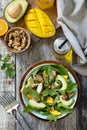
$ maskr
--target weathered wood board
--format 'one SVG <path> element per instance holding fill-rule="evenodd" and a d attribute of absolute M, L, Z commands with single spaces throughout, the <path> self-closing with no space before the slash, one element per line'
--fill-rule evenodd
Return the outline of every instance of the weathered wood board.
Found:
<path fill-rule="evenodd" d="M 29 49 L 21 54 L 17 55 L 16 56 L 14 53 L 12 57 L 16 65 L 16 77 L 12 80 L 6 77 L 5 73 L 4 72 L 0 70 L 0 92 L 6 91 L 7 90 L 11 91 L 14 96 L 21 106 L 19 108 L 22 114 L 23 110 L 23 107 L 20 101 L 18 93 L 19 93 L 19 83 L 22 75 L 27 68 L 34 63 L 40 60 L 59 60 L 53 55 L 52 51 L 51 44 L 54 40 L 62 35 L 62 31 L 60 27 L 59 30 L 58 28 L 56 34 L 54 37 L 46 39 L 40 39 L 35 42 L 35 40 L 32 41 L 30 46 Z M 82 76 L 78 75 L 78 77 L 81 83 L 81 87 L 80 98 L 78 105 L 71 115 L 61 120 L 54 122 L 49 122 L 43 121 L 34 117 L 29 114 L 24 114 L 23 116 L 30 125 L 31 125 L 32 129 L 33 130 L 86 130 L 87 128 L 87 77 Z M 9 115 L 7 115 L 5 111 L 1 105 L 0 106 L 0 130 L 21 130 L 18 126 L 18 124 L 16 128 L 15 126 L 15 122 L 13 118 Z M 10 0 L 1 0 L 0 3 L 0 17 L 1 15 L 2 17 L 4 8 Z M 4 55 L 3 56 L 8 53 L 8 51 L 1 40 L 0 41 L 0 54 Z M 6 81 L 9 80 L 11 81 L 11 84 L 7 84 Z M 30 1 L 33 3 L 33 0 Z M 33 39 L 37 39 L 35 38 L 33 37 Z M 25 126 L 25 130 L 27 130 L 26 128 Z M 12 26 L 14 26 L 13 24 Z M 19 26 L 18 24 L 17 26 Z"/>

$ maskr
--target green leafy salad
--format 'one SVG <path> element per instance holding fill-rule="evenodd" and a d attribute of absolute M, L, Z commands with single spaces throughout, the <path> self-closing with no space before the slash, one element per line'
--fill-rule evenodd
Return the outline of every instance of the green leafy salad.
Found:
<path fill-rule="evenodd" d="M 62 64 L 56 64 L 48 65 L 50 64 L 42 66 L 37 67 L 31 72 L 29 76 L 25 81 L 24 85 L 21 90 L 21 92 L 29 101 L 26 106 L 24 110 L 24 112 L 29 112 L 36 111 L 43 115 L 46 115 L 46 119 L 48 120 L 52 120 L 56 121 L 59 117 L 63 117 L 62 116 L 72 112 L 73 111 L 73 107 L 76 101 L 76 95 L 78 88 L 77 90 L 78 85 L 75 81 L 71 80 L 69 72 Z"/>

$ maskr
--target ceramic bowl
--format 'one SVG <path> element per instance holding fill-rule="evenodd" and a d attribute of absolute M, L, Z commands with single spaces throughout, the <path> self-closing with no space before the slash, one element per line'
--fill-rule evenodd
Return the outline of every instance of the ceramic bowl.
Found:
<path fill-rule="evenodd" d="M 69 78 L 70 79 L 72 83 L 76 83 L 78 87 L 76 89 L 73 97 L 71 97 L 74 101 L 72 105 L 71 104 L 70 109 L 74 109 L 78 101 L 79 93 L 79 91 L 80 85 L 77 77 L 73 70 L 69 67 L 60 62 L 51 60 L 46 60 L 48 61 L 40 61 L 30 66 L 24 73 L 21 79 L 19 87 L 19 94 L 22 105 L 23 103 L 24 109 L 27 105 L 28 103 L 29 105 L 29 100 L 31 99 L 27 98 L 25 94 L 20 91 L 24 88 L 28 78 L 31 76 L 34 71 L 40 67 L 43 67 L 49 65 L 53 66 L 54 65 L 58 65 L 64 67 L 64 69 L 67 69 L 67 71 Z M 30 113 L 37 117 L 41 119 L 48 120 L 49 120 L 48 118 L 49 114 L 44 114 L 40 111 L 39 111 L 36 109 L 32 110 L 31 109 Z M 60 119 L 70 114 L 72 112 L 67 113 L 67 112 L 65 113 L 60 114 L 62 115 L 57 116 L 57 119 Z M 64 70 L 60 69 L 61 72 Z M 60 102 L 59 100 L 58 102 Z M 60 72 L 59 73 L 60 75 Z M 68 82 L 68 79 L 67 80 Z"/>
<path fill-rule="evenodd" d="M 11 52 L 15 53 L 19 53 L 23 52 L 29 47 L 30 43 L 30 36 L 29 32 L 25 29 L 21 27 L 14 27 L 10 29 L 9 29 L 4 38 L 4 42 L 6 46 Z"/>

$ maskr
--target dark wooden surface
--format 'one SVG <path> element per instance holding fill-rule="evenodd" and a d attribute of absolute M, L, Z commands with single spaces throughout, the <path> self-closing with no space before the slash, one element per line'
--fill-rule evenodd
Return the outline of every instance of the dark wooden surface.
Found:
<path fill-rule="evenodd" d="M 18 93 L 19 93 L 19 85 L 21 77 L 24 72 L 29 66 L 38 61 L 43 60 L 58 60 L 55 56 L 52 50 L 52 43 L 54 40 L 62 35 L 63 35 L 61 28 L 58 28 L 56 34 L 54 37 L 46 39 L 39 39 L 33 36 L 32 37 L 31 45 L 30 46 L 28 50 L 18 55 L 14 54 L 13 53 L 12 57 L 16 65 L 16 77 L 12 80 L 6 77 L 5 73 L 2 71 L 0 71 L 0 92 L 8 90 L 11 91 L 16 100 L 19 102 L 20 106 L 19 108 L 22 114 L 23 108 L 23 107 L 20 101 Z M 29 114 L 24 114 L 23 116 L 27 122 L 31 126 L 32 130 L 87 130 L 87 77 L 81 76 L 78 74 L 77 76 L 79 80 L 81 85 L 80 94 L 80 98 L 77 106 L 73 113 L 71 114 L 67 117 L 63 119 L 59 120 L 55 122 L 48 122 L 40 120 Z M 0 104 L 0 130 L 21 130 L 19 127 L 15 125 L 15 122 L 11 115 L 7 115 L 2 106 Z M 6 5 L 10 0 L 1 0 L 0 3 L 0 16 L 2 16 L 3 12 L 3 10 Z M 8 53 L 8 51 L 1 40 L 0 41 L 0 54 L 4 55 Z M 6 82 L 8 80 L 12 81 L 10 82 L 12 83 L 8 85 Z M 25 130 L 27 130 L 27 129 L 25 125 Z"/>

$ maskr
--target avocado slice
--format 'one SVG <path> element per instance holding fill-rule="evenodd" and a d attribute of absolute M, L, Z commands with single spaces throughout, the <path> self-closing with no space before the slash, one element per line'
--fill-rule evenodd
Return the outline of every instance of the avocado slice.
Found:
<path fill-rule="evenodd" d="M 32 87 L 32 86 L 34 83 L 34 81 L 32 77 L 29 77 L 27 80 L 27 85 L 31 87 Z"/>
<path fill-rule="evenodd" d="M 60 100 L 62 104 L 66 107 L 71 106 L 73 104 L 74 100 L 75 99 L 71 99 L 67 100 L 67 101 L 62 99 L 62 96 L 60 96 Z"/>
<path fill-rule="evenodd" d="M 43 72 L 43 76 L 44 80 L 46 80 L 48 76 L 46 73 L 45 69 Z"/>
<path fill-rule="evenodd" d="M 23 87 L 22 86 L 21 92 L 25 94 L 29 93 L 28 92 L 28 90 L 29 86 L 27 85 Z"/>
<path fill-rule="evenodd" d="M 35 101 L 31 99 L 29 100 L 29 104 L 33 107 L 37 109 L 41 109 L 46 107 L 47 106 L 43 103 L 42 102 L 38 103 Z"/>
<path fill-rule="evenodd" d="M 62 91 L 66 90 L 67 86 L 67 82 L 66 81 L 63 77 L 64 76 L 58 75 L 57 74 L 56 81 L 58 80 L 61 81 L 62 84 L 62 88 L 61 86 L 60 91 Z"/>
<path fill-rule="evenodd" d="M 20 20 L 26 11 L 26 10 L 28 6 L 28 2 L 25 0 L 14 0 L 9 3 L 8 4 L 5 8 L 4 11 L 4 15 L 6 19 L 9 23 L 14 23 Z M 18 15 L 17 16 L 17 14 L 18 14 Z M 16 16 L 16 17 L 15 18 L 15 16 Z"/>
<path fill-rule="evenodd" d="M 25 94 L 28 92 L 28 88 L 31 87 L 32 87 L 32 85 L 34 82 L 32 77 L 29 77 L 28 81 L 27 79 L 27 83 L 21 90 L 21 92 Z"/>

